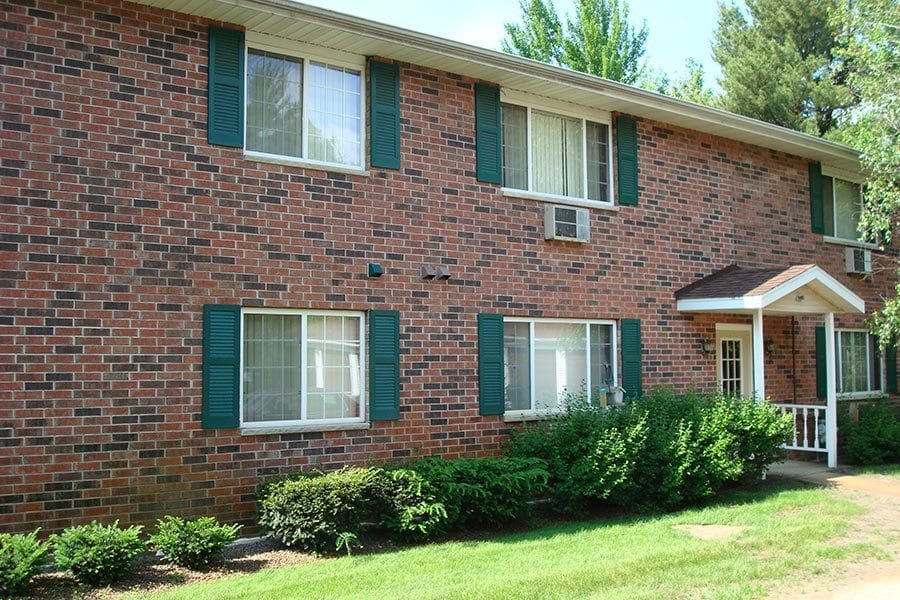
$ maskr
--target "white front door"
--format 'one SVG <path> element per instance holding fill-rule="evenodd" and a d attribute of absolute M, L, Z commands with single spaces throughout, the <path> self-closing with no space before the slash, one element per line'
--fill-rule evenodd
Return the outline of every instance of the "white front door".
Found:
<path fill-rule="evenodd" d="M 752 369 L 753 368 L 751 326 L 718 324 L 716 332 L 716 355 L 719 390 L 728 395 L 738 395 L 745 397 L 752 395 L 754 391 Z"/>

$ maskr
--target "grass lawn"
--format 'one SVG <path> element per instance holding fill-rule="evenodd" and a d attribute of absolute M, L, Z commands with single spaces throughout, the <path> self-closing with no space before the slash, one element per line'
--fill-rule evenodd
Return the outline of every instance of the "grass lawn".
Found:
<path fill-rule="evenodd" d="M 852 472 L 858 474 L 869 474 L 880 475 L 900 479 L 900 464 L 889 464 L 865 466 L 861 466 L 847 467 Z"/>
<path fill-rule="evenodd" d="M 824 490 L 796 488 L 768 481 L 756 491 L 731 494 L 717 505 L 660 516 L 587 521 L 547 527 L 523 533 L 475 541 L 454 541 L 373 554 L 336 558 L 165 590 L 147 597 L 154 599 L 236 599 L 357 598 L 361 599 L 450 598 L 744 598 L 760 596 L 790 577 L 802 581 L 816 574 L 828 576 L 828 561 L 881 555 L 873 544 L 838 543 L 834 540 L 849 530 L 850 518 L 862 513 L 863 509 Z M 674 526 L 699 524 L 743 526 L 747 528 L 728 539 L 702 540 Z"/>

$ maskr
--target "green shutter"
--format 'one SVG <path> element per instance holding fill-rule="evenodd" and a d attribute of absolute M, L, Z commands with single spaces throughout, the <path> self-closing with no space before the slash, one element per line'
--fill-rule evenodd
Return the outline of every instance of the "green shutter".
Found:
<path fill-rule="evenodd" d="M 885 350 L 885 365 L 886 393 L 893 394 L 897 394 L 897 364 L 896 347 L 891 346 Z"/>
<path fill-rule="evenodd" d="M 813 233 L 824 234 L 825 232 L 823 181 L 821 167 L 820 163 L 812 162 L 809 165 L 809 186 L 810 200 L 811 230 Z"/>
<path fill-rule="evenodd" d="M 621 336 L 622 370 L 622 386 L 624 390 L 624 398 L 629 399 L 639 398 L 642 394 L 642 357 L 641 324 L 640 319 L 624 319 L 620 320 Z"/>
<path fill-rule="evenodd" d="M 489 183 L 502 184 L 502 153 L 500 91 L 498 87 L 479 83 L 475 83 L 476 146 L 476 180 Z"/>
<path fill-rule="evenodd" d="M 825 327 L 818 325 L 815 329 L 815 351 L 816 373 L 816 396 L 819 398 L 827 398 L 827 372 L 826 349 L 826 334 Z"/>
<path fill-rule="evenodd" d="M 398 65 L 371 60 L 370 65 L 370 162 L 372 167 L 400 169 L 400 117 L 399 70 Z"/>
<path fill-rule="evenodd" d="M 201 419 L 203 428 L 233 428 L 239 426 L 240 305 L 203 305 L 203 346 Z"/>
<path fill-rule="evenodd" d="M 212 144 L 235 147 L 243 147 L 244 121 L 244 35 L 242 31 L 211 27 L 209 31 L 208 100 L 208 142 Z"/>
<path fill-rule="evenodd" d="M 379 311 L 369 311 L 369 365 L 370 421 L 399 419 L 399 364 L 400 360 L 399 341 L 400 320 L 399 311 Z"/>
<path fill-rule="evenodd" d="M 504 328 L 503 316 L 498 314 L 478 314 L 478 364 L 479 386 L 479 415 L 502 415 L 505 409 L 504 386 L 504 367 L 503 360 Z"/>
<path fill-rule="evenodd" d="M 616 129 L 617 153 L 618 201 L 620 205 L 638 205 L 638 150 L 636 126 L 634 119 L 626 116 L 618 116 L 615 123 Z"/>

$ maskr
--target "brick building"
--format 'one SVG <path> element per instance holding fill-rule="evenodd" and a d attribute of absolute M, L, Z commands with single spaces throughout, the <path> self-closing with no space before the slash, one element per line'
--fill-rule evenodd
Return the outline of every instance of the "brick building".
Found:
<path fill-rule="evenodd" d="M 28 1 L 4 3 L 0 35 L 0 197 L 0 530 L 53 529 L 92 519 L 149 522 L 164 514 L 214 514 L 226 520 L 253 520 L 255 483 L 278 472 L 442 454 L 447 457 L 497 453 L 512 422 L 535 418 L 574 392 L 608 404 L 657 386 L 764 394 L 774 401 L 805 404 L 882 395 L 896 387 L 895 354 L 877 352 L 862 322 L 893 288 L 894 252 L 856 241 L 860 177 L 856 152 L 810 136 L 600 79 L 283 0 Z"/>

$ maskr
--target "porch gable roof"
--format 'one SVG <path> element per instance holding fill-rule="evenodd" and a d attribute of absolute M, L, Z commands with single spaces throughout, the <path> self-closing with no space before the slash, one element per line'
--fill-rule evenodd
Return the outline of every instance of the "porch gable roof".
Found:
<path fill-rule="evenodd" d="M 747 269 L 734 265 L 730 265 L 675 292 L 678 310 L 686 312 L 715 312 L 748 313 L 761 309 L 767 314 L 854 313 L 865 313 L 865 303 L 860 297 L 815 264 L 807 264 L 769 269 Z"/>

